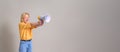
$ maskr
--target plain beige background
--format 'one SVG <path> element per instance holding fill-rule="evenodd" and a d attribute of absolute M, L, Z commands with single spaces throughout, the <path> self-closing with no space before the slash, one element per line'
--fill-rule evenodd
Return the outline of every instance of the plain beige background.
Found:
<path fill-rule="evenodd" d="M 44 24 L 44 26 L 38 28 L 33 30 L 33 52 L 120 52 L 120 1 L 118 0 L 0 0 L 0 52 L 18 52 L 19 44 L 19 37 L 18 24 L 20 20 L 20 17 L 21 13 L 25 12 L 25 11 L 30 13 L 31 16 L 30 19 L 31 22 L 36 22 L 37 20 L 37 16 L 47 14 L 51 15 L 52 19 L 52 21 L 48 24 Z"/>

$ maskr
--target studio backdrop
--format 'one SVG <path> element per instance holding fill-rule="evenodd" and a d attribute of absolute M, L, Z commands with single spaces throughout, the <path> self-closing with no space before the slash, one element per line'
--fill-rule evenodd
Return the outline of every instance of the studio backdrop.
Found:
<path fill-rule="evenodd" d="M 30 21 L 33 22 L 37 22 L 37 17 L 45 14 L 49 14 L 51 16 L 51 20 L 50 23 L 44 25 L 38 28 L 34 29 L 33 30 L 33 38 L 32 42 L 33 48 L 33 52 L 120 52 L 120 1 L 118 0 L 0 0 L 0 52 L 18 52 L 19 48 L 19 41 L 20 43 L 19 35 L 19 31 L 18 24 L 20 21 L 20 19 L 21 13 L 26 12 L 30 13 Z"/>

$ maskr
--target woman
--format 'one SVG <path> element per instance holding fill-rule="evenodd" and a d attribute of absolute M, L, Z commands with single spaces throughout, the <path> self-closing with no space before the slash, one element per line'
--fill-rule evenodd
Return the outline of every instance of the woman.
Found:
<path fill-rule="evenodd" d="M 43 25 L 44 21 L 40 19 L 38 22 L 34 23 L 30 23 L 29 20 L 30 14 L 26 12 L 25 12 L 21 14 L 21 20 L 19 24 L 19 29 L 20 37 L 20 41 L 19 52 L 32 52 L 32 37 L 33 33 L 32 35 L 32 29 L 36 28 Z"/>

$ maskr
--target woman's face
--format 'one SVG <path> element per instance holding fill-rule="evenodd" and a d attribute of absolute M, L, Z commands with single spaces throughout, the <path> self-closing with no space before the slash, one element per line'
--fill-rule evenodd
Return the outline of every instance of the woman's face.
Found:
<path fill-rule="evenodd" d="M 24 17 L 24 21 L 25 23 L 28 22 L 29 18 L 29 15 L 25 15 Z"/>

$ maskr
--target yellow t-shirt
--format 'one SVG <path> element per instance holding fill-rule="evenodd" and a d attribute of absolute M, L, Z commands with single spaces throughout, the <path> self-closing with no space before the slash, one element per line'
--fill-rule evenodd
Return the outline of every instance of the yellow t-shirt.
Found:
<path fill-rule="evenodd" d="M 32 39 L 32 29 L 37 27 L 31 25 L 31 23 L 27 22 L 28 23 L 20 22 L 19 25 L 19 30 L 20 36 L 20 40 L 28 40 Z"/>

